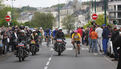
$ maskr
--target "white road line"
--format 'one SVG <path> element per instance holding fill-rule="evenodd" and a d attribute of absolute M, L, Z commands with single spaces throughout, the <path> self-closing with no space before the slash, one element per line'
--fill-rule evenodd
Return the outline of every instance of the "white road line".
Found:
<path fill-rule="evenodd" d="M 51 47 L 50 51 L 54 51 L 53 47 L 52 49 Z"/>
<path fill-rule="evenodd" d="M 48 66 L 45 66 L 44 69 L 48 69 Z"/>
<path fill-rule="evenodd" d="M 66 50 L 73 50 L 73 48 L 66 48 Z"/>
<path fill-rule="evenodd" d="M 67 51 L 73 50 L 73 48 L 66 48 Z M 50 51 L 54 51 L 53 47 L 52 49 L 51 47 Z"/>
<path fill-rule="evenodd" d="M 51 58 L 50 56 L 49 61 L 51 61 L 52 57 Z"/>
<path fill-rule="evenodd" d="M 48 69 L 48 67 L 52 59 L 54 52 L 55 51 L 53 51 L 51 56 L 49 57 L 47 62 L 44 68 L 44 69 Z"/>
<path fill-rule="evenodd" d="M 89 50 L 89 48 L 81 48 L 81 50 Z"/>
<path fill-rule="evenodd" d="M 50 63 L 50 62 L 49 60 L 46 64 L 47 67 Z"/>

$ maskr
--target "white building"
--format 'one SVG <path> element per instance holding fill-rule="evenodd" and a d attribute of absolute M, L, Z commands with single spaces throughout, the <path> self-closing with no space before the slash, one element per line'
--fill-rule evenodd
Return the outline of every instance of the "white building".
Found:
<path fill-rule="evenodd" d="M 109 21 L 112 23 L 115 19 L 117 21 L 120 26 L 121 24 L 121 0 L 109 0 L 108 5 L 109 10 L 108 8 L 109 16 Z"/>

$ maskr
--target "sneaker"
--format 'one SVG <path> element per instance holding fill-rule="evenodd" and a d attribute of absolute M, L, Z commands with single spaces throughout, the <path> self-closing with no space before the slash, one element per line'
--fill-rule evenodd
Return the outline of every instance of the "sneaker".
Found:
<path fill-rule="evenodd" d="M 99 53 L 94 53 L 95 56 L 99 55 L 97 54 Z"/>
<path fill-rule="evenodd" d="M 80 54 L 80 52 L 77 53 Z"/>

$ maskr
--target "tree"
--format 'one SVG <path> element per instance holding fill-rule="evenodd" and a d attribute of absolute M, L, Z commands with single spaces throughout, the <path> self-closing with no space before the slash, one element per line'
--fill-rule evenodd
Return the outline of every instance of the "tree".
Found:
<path fill-rule="evenodd" d="M 50 28 L 51 30 L 55 19 L 53 15 L 50 13 L 45 13 L 35 12 L 34 16 L 33 16 L 30 24 L 28 24 L 29 26 L 34 27 L 43 27 L 43 29 Z"/>
<path fill-rule="evenodd" d="M 64 28 L 68 30 L 69 31 L 67 31 L 69 35 L 71 33 L 69 32 L 75 28 L 74 22 L 75 24 L 75 17 L 71 16 L 72 15 L 67 15 L 62 21 Z"/>
<path fill-rule="evenodd" d="M 102 26 L 104 23 L 105 25 L 104 20 L 104 14 L 100 14 L 99 16 L 98 14 L 98 17 L 95 22 L 97 23 L 95 24 Z M 91 22 L 93 21 L 89 21 L 88 24 L 87 24 L 82 27 L 86 28 L 91 25 L 92 25 Z M 108 21 L 108 17 L 107 20 L 107 25 L 109 25 Z"/>
<path fill-rule="evenodd" d="M 104 19 L 104 14 L 102 14 L 98 15 L 98 18 L 96 19 L 96 23 L 97 25 L 101 25 L 105 24 L 104 21 L 105 17 Z M 108 22 L 108 17 L 107 19 L 107 24 Z"/>

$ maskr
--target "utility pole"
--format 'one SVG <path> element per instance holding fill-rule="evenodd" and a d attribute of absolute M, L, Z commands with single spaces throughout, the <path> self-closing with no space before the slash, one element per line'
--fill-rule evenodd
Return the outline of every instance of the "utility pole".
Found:
<path fill-rule="evenodd" d="M 92 1 L 92 12 L 93 10 L 93 0 Z"/>
<path fill-rule="evenodd" d="M 107 0 L 104 0 L 104 19 L 105 17 L 104 23 L 107 24 L 107 16 L 106 12 L 107 8 Z"/>
<path fill-rule="evenodd" d="M 96 0 L 95 1 L 95 14 L 96 12 Z"/>
<path fill-rule="evenodd" d="M 58 28 L 60 28 L 60 7 L 59 0 L 58 1 Z"/>

